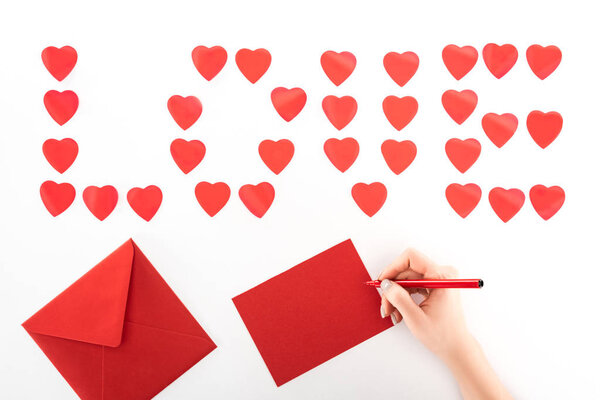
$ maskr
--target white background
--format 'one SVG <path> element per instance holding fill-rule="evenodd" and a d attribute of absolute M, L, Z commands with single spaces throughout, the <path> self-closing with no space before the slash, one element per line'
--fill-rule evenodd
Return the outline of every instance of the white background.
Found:
<path fill-rule="evenodd" d="M 371 274 L 375 275 L 408 245 L 421 249 L 439 262 L 456 266 L 463 277 L 482 277 L 487 284 L 482 291 L 462 291 L 469 327 L 482 344 L 498 374 L 517 399 L 599 398 L 596 282 L 600 277 L 598 258 L 598 84 L 597 15 L 584 2 L 439 2 L 402 2 L 306 1 L 174 2 L 110 2 L 12 1 L 0 10 L 2 53 L 0 60 L 0 399 L 73 399 L 77 397 L 19 324 L 131 236 L 220 347 L 162 392 L 157 399 L 261 399 L 350 398 L 459 399 L 457 387 L 447 369 L 400 324 L 277 389 L 233 305 L 230 298 L 346 238 L 351 237 Z M 558 214 L 546 223 L 535 213 L 528 199 L 515 218 L 505 225 L 490 208 L 486 195 L 493 186 L 516 187 L 526 192 L 535 184 L 562 185 L 567 201 Z M 520 56 L 514 68 L 500 81 L 489 74 L 480 57 L 473 71 L 457 83 L 443 66 L 440 53 L 445 44 L 474 45 L 480 53 L 487 42 L 515 44 Z M 531 110 L 560 111 L 566 123 L 560 137 L 544 151 L 535 144 L 525 129 L 525 117 Z M 445 202 L 444 189 L 451 182 L 477 182 L 485 192 L 480 204 L 465 221 L 458 217 Z M 63 214 L 53 219 L 40 202 L 39 185 L 46 179 L 74 184 L 78 193 L 74 204 Z M 131 211 L 124 197 L 131 187 L 157 184 L 165 193 L 162 208 L 148 224 Z M 62 177 L 45 161 L 40 148 L 45 139 L 73 137 L 81 149 L 75 164 Z M 274 58 L 270 70 L 256 85 L 250 85 L 233 63 L 236 50 L 243 48 L 267 48 Z M 95 219 L 82 203 L 81 194 L 86 185 L 115 185 L 120 197 L 116 210 L 103 223 Z M 297 152 L 289 166 L 277 177 L 262 164 L 256 148 L 261 139 L 292 139 Z M 349 191 L 355 182 L 381 181 L 388 187 L 388 202 L 374 218 L 367 218 L 353 202 Z M 233 191 L 231 200 L 215 218 L 208 217 L 195 201 L 194 185 L 202 180 L 227 182 Z M 274 204 L 262 220 L 248 213 L 236 195 L 242 183 L 272 182 L 276 192 Z M 309 96 L 305 109 L 290 123 L 283 122 L 270 104 L 270 91 L 276 86 L 303 87 Z M 60 84 L 46 71 L 39 57 L 43 47 L 73 45 L 80 56 L 74 71 Z M 341 87 L 335 87 L 322 71 L 318 60 L 323 50 L 352 51 L 358 59 L 357 69 Z M 463 177 L 443 154 L 446 139 L 476 137 L 483 145 L 481 157 Z M 223 71 L 209 83 L 196 72 L 189 55 L 196 45 L 222 45 L 230 56 Z M 474 89 L 480 98 L 474 114 L 460 127 L 444 113 L 440 99 L 446 89 Z M 327 137 L 355 137 L 362 147 L 358 160 L 344 175 L 334 168 L 321 150 Z M 419 149 L 415 162 L 398 177 L 384 163 L 378 147 L 387 138 L 413 140 Z M 381 60 L 388 51 L 416 51 L 421 63 L 417 74 L 402 89 L 385 74 Z M 516 135 L 500 150 L 482 132 L 480 120 L 486 112 L 513 112 L 520 120 Z M 382 114 L 381 101 L 390 94 L 416 97 L 420 106 L 415 120 L 400 132 L 394 130 Z M 169 154 L 170 141 L 178 137 L 203 140 L 208 152 L 199 167 L 186 176 L 175 165 Z M 526 64 L 525 49 L 532 44 L 559 45 L 564 59 L 555 73 L 541 82 Z M 46 90 L 75 90 L 81 105 L 72 120 L 60 128 L 48 115 L 41 101 Z M 205 109 L 197 124 L 183 133 L 167 112 L 166 101 L 172 94 L 199 96 Z M 357 116 L 340 134 L 326 119 L 320 105 L 323 96 L 353 95 L 359 103 Z M 343 284 L 343 277 L 331 276 L 331 289 Z"/>

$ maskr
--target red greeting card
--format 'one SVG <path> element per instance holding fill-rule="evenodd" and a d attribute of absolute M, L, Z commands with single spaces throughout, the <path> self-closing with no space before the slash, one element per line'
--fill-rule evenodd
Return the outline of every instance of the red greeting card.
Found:
<path fill-rule="evenodd" d="M 371 279 L 351 240 L 347 240 L 250 289 L 232 300 L 278 387 L 392 326 L 389 318 L 382 319 L 380 313 L 380 298 L 376 290 L 363 284 Z"/>

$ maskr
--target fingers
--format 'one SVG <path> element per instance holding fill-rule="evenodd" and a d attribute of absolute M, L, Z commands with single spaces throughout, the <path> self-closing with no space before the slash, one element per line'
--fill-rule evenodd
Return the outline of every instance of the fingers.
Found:
<path fill-rule="evenodd" d="M 457 271 L 451 267 L 440 267 L 423 254 L 413 248 L 408 248 L 393 262 L 384 269 L 377 279 L 382 280 L 387 280 L 420 279 L 424 278 L 429 279 L 449 279 L 457 277 Z M 394 315 L 399 323 L 402 314 L 406 320 L 405 312 L 410 312 L 410 309 L 403 309 L 398 308 L 392 299 L 383 292 L 381 303 L 381 314 L 383 318 Z M 424 314 L 423 310 L 410 298 L 410 293 L 420 293 L 427 298 L 434 294 L 435 290 L 419 289 L 408 290 L 398 287 L 407 295 L 409 303 L 405 303 L 405 307 L 411 307 L 411 305 L 419 309 L 420 313 Z M 445 297 L 446 293 L 442 291 L 434 295 L 434 300 Z M 400 313 L 394 314 L 396 308 Z M 428 302 L 424 301 L 424 305 L 427 306 Z"/>
<path fill-rule="evenodd" d="M 383 290 L 383 294 L 386 299 L 401 315 L 411 330 L 414 327 L 421 326 L 424 322 L 426 317 L 421 309 L 412 299 L 409 293 L 399 285 L 387 279 L 382 282 L 381 287 Z"/>
<path fill-rule="evenodd" d="M 390 316 L 395 308 L 386 298 L 386 297 L 382 295 L 381 300 L 381 314 L 383 318 Z M 404 271 L 398 275 L 395 279 L 397 280 L 410 279 L 418 279 L 422 277 L 421 275 L 413 271 Z M 411 294 L 416 293 L 420 293 L 426 298 L 428 294 L 427 289 L 421 288 L 408 288 L 404 290 L 406 290 Z M 414 273 L 417 276 L 413 276 Z"/>
<path fill-rule="evenodd" d="M 459 293 L 454 289 L 431 289 L 428 296 L 421 304 L 422 309 L 427 313 L 427 309 L 430 304 L 442 303 L 446 303 L 457 297 Z M 452 267 L 448 266 L 440 266 L 439 269 L 440 277 L 444 279 L 454 279 L 458 277 L 458 273 L 456 269 Z"/>
<path fill-rule="evenodd" d="M 393 278 L 394 280 L 417 279 L 422 279 L 423 275 L 410 269 L 398 273 L 398 275 Z M 394 308 L 388 300 L 382 295 L 381 302 L 381 313 L 383 318 L 390 316 Z M 405 290 L 407 290 L 410 294 L 415 293 L 420 293 L 426 297 L 428 294 L 427 289 L 417 288 L 409 288 Z"/>
<path fill-rule="evenodd" d="M 444 267 L 440 267 L 440 271 L 443 278 L 448 279 L 454 279 L 458 277 L 458 272 L 455 267 L 447 266 L 442 266 Z"/>
<path fill-rule="evenodd" d="M 382 317 L 387 317 L 391 315 L 395 308 L 394 307 L 386 298 L 383 294 L 382 296 Z"/>
<path fill-rule="evenodd" d="M 381 312 L 382 318 L 384 318 L 390 316 L 395 309 L 394 307 L 387 299 L 384 295 L 382 295 L 381 300 Z M 405 289 L 410 294 L 414 293 L 418 293 L 422 295 L 426 298 L 428 295 L 428 293 L 426 289 L 409 288 L 411 289 Z"/>
<path fill-rule="evenodd" d="M 408 248 L 393 262 L 389 266 L 385 268 L 379 276 L 378 280 L 391 279 L 396 279 L 397 276 L 405 271 L 410 270 L 429 278 L 435 278 L 438 274 L 437 269 L 437 265 L 431 261 L 428 257 L 414 249 Z"/>
<path fill-rule="evenodd" d="M 423 274 L 417 272 L 409 268 L 409 269 L 405 270 L 401 272 L 396 276 L 390 279 L 396 280 L 417 279 L 421 279 L 423 278 Z M 389 279 L 391 278 L 386 278 Z"/>

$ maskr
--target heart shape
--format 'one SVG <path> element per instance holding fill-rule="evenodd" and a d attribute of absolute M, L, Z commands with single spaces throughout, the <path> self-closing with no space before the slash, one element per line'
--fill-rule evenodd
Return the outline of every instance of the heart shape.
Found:
<path fill-rule="evenodd" d="M 529 47 L 526 52 L 526 57 L 529 65 L 534 74 L 539 78 L 543 80 L 553 73 L 560 64 L 562 57 L 561 50 L 555 46 L 549 46 L 545 47 L 536 44 Z"/>
<path fill-rule="evenodd" d="M 42 202 L 51 215 L 55 217 L 59 215 L 69 208 L 75 198 L 76 193 L 74 187 L 68 183 L 63 183 L 59 184 L 52 181 L 44 181 L 40 187 L 40 194 Z"/>
<path fill-rule="evenodd" d="M 466 172 L 475 162 L 478 158 L 481 152 L 481 146 L 478 140 L 472 138 L 463 140 L 454 138 L 446 141 L 445 149 L 447 156 L 452 164 L 462 173 Z"/>
<path fill-rule="evenodd" d="M 550 145 L 555 140 L 562 130 L 563 122 L 562 116 L 557 112 L 551 112 L 545 113 L 541 111 L 531 111 L 528 116 L 526 123 L 528 131 L 535 142 L 543 149 Z"/>
<path fill-rule="evenodd" d="M 192 56 L 193 64 L 201 75 L 208 81 L 212 80 L 223 68 L 227 60 L 227 52 L 223 47 L 219 46 L 210 47 L 202 46 L 198 46 L 192 50 Z"/>
<path fill-rule="evenodd" d="M 324 144 L 324 152 L 330 161 L 337 169 L 343 173 L 352 166 L 359 154 L 359 143 L 353 138 L 349 137 L 343 139 L 329 138 Z"/>
<path fill-rule="evenodd" d="M 330 95 L 324 98 L 322 102 L 322 107 L 325 114 L 331 123 L 336 129 L 341 130 L 351 122 L 357 111 L 357 102 L 352 96 L 345 96 L 340 98 Z"/>
<path fill-rule="evenodd" d="M 564 203 L 565 199 L 565 192 L 561 187 L 555 186 L 547 187 L 543 185 L 535 185 L 530 190 L 529 195 L 532 205 L 537 213 L 545 220 L 547 220 L 556 214 L 560 209 Z"/>
<path fill-rule="evenodd" d="M 254 215 L 259 218 L 263 217 L 264 215 L 270 207 L 274 199 L 275 193 L 273 186 L 267 182 L 263 182 L 256 185 L 247 184 L 242 186 L 239 190 L 239 196 L 241 200 L 250 212 Z"/>
<path fill-rule="evenodd" d="M 518 120 L 515 115 L 508 113 L 503 114 L 487 113 L 482 117 L 482 126 L 485 133 L 492 142 L 495 145 L 500 149 L 514 134 L 518 126 Z"/>
<path fill-rule="evenodd" d="M 235 60 L 238 67 L 242 74 L 253 84 L 257 82 L 266 72 L 270 66 L 271 62 L 271 55 L 268 50 L 263 48 L 252 50 L 244 48 L 239 50 L 236 54 Z"/>
<path fill-rule="evenodd" d="M 158 210 L 162 202 L 163 197 L 161 189 L 153 184 L 144 188 L 135 187 L 128 191 L 127 196 L 127 200 L 134 212 L 146 221 L 150 221 L 154 216 Z"/>
<path fill-rule="evenodd" d="M 206 149 L 203 143 L 198 140 L 193 140 L 187 141 L 183 139 L 176 139 L 171 143 L 170 150 L 171 154 L 174 161 L 184 174 L 186 174 L 193 170 L 203 159 L 205 155 Z"/>
<path fill-rule="evenodd" d="M 465 46 L 461 47 L 451 44 L 443 48 L 442 55 L 443 62 L 450 73 L 456 80 L 459 80 L 472 70 L 476 63 L 478 58 L 478 52 L 473 46 Z"/>
<path fill-rule="evenodd" d="M 49 90 L 44 96 L 44 104 L 49 114 L 58 124 L 62 126 L 71 119 L 77 110 L 79 105 L 78 96 L 72 91 L 68 90 L 61 92 L 54 90 Z"/>
<path fill-rule="evenodd" d="M 381 151 L 385 161 L 392 172 L 398 175 L 406 169 L 412 163 L 416 156 L 417 150 L 416 146 L 411 140 L 397 141 L 389 139 L 383 142 L 381 147 Z"/>
<path fill-rule="evenodd" d="M 194 96 L 183 97 L 178 95 L 174 95 L 169 98 L 167 105 L 169 112 L 177 124 L 184 130 L 186 130 L 192 126 L 199 118 L 202 112 L 202 104 L 198 98 Z"/>
<path fill-rule="evenodd" d="M 76 64 L 77 60 L 77 52 L 72 46 L 65 46 L 58 48 L 51 46 L 43 49 L 41 56 L 43 64 L 52 76 L 59 81 L 62 81 L 72 71 Z"/>
<path fill-rule="evenodd" d="M 297 116 L 306 104 L 307 96 L 303 89 L 297 88 L 288 89 L 283 87 L 279 87 L 272 90 L 271 97 L 272 103 L 278 114 L 287 122 L 289 122 Z"/>
<path fill-rule="evenodd" d="M 489 201 L 491 206 L 494 211 L 503 222 L 507 222 L 516 215 L 523 205 L 525 200 L 525 195 L 520 189 L 505 189 L 498 187 L 494 187 L 489 194 Z"/>
<path fill-rule="evenodd" d="M 199 204 L 210 217 L 214 217 L 227 203 L 230 197 L 230 188 L 226 183 L 218 182 L 212 184 L 208 182 L 199 182 L 195 188 L 195 195 Z"/>
<path fill-rule="evenodd" d="M 327 51 L 322 54 L 320 61 L 322 68 L 330 80 L 337 86 L 344 82 L 352 73 L 356 66 L 356 57 L 351 53 L 346 51 L 338 53 L 333 51 Z"/>
<path fill-rule="evenodd" d="M 84 189 L 83 194 L 83 200 L 87 207 L 93 215 L 101 221 L 102 221 L 108 217 L 116 207 L 118 199 L 118 192 L 112 185 L 107 185 L 102 187 L 90 186 Z"/>
<path fill-rule="evenodd" d="M 258 149 L 261 159 L 270 170 L 277 175 L 289 164 L 294 154 L 294 146 L 292 142 L 286 139 L 282 139 L 278 141 L 265 140 L 260 143 Z"/>
<path fill-rule="evenodd" d="M 399 98 L 395 96 L 387 96 L 383 101 L 383 110 L 386 117 L 394 128 L 399 131 L 409 124 L 416 115 L 418 108 L 418 104 L 416 99 L 410 96 Z"/>
<path fill-rule="evenodd" d="M 495 77 L 499 79 L 509 72 L 516 62 L 518 57 L 517 49 L 512 44 L 505 44 L 501 46 L 493 43 L 488 43 L 483 49 L 482 54 L 485 64 L 489 70 Z"/>
<path fill-rule="evenodd" d="M 367 216 L 371 217 L 377 213 L 385 203 L 387 196 L 387 189 L 381 182 L 374 182 L 370 184 L 362 183 L 355 184 L 352 188 L 351 193 L 354 200 L 358 206 Z"/>
<path fill-rule="evenodd" d="M 478 204 L 481 198 L 482 192 L 479 186 L 472 183 L 461 185 L 457 183 L 452 183 L 446 189 L 445 194 L 448 202 L 454 211 L 463 218 L 466 218 Z"/>
<path fill-rule="evenodd" d="M 408 51 L 401 54 L 396 52 L 389 52 L 384 57 L 383 62 L 385 70 L 395 83 L 402 87 L 413 77 L 417 70 L 419 65 L 419 57 L 413 52 Z"/>
<path fill-rule="evenodd" d="M 78 146 L 75 140 L 69 138 L 65 138 L 59 141 L 55 139 L 49 139 L 44 142 L 42 146 L 42 150 L 45 157 L 51 166 L 61 174 L 65 172 L 74 162 L 78 154 Z"/>
<path fill-rule="evenodd" d="M 471 90 L 455 91 L 457 90 L 446 90 L 442 96 L 442 103 L 444 108 L 450 117 L 459 125 L 463 123 L 473 112 L 476 107 L 478 100 L 476 93 Z"/>

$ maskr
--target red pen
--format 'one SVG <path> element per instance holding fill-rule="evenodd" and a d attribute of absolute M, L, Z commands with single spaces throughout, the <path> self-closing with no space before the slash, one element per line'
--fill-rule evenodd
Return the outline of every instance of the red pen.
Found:
<path fill-rule="evenodd" d="M 394 282 L 405 288 L 483 288 L 483 280 L 479 279 L 424 279 L 422 280 L 395 280 Z M 377 280 L 371 280 L 364 283 L 369 286 L 380 287 L 381 281 Z"/>

